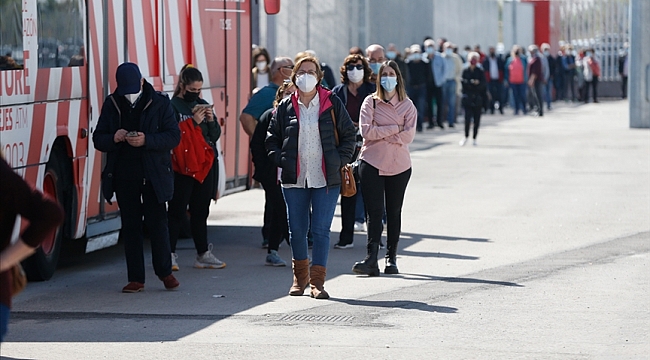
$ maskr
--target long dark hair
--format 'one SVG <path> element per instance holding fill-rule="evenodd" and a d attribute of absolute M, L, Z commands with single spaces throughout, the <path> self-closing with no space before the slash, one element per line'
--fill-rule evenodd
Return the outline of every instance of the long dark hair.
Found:
<path fill-rule="evenodd" d="M 182 90 L 181 84 L 182 85 L 186 86 L 194 82 L 198 81 L 203 82 L 202 73 L 191 64 L 187 64 L 182 67 L 179 76 L 179 80 L 173 93 L 173 97 L 179 96 Z"/>

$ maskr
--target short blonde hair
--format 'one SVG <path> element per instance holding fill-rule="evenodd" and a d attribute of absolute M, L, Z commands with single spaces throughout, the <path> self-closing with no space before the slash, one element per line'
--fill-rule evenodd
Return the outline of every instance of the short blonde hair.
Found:
<path fill-rule="evenodd" d="M 296 63 L 294 66 L 293 71 L 291 75 L 291 81 L 296 85 L 296 75 L 300 68 L 303 63 L 308 62 L 315 64 L 316 68 L 317 78 L 317 82 L 319 85 L 324 76 L 324 74 L 320 66 L 318 59 L 312 56 L 305 56 L 296 61 Z"/>

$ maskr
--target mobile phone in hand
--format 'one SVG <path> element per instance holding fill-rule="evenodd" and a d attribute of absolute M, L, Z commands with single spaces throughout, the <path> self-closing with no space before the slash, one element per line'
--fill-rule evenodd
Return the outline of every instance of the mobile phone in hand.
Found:
<path fill-rule="evenodd" d="M 213 105 L 209 104 L 196 104 L 193 110 L 194 112 L 198 110 L 208 110 L 212 109 Z"/>
<path fill-rule="evenodd" d="M 127 133 L 126 136 L 129 137 L 136 137 L 138 136 L 138 132 L 136 131 L 131 131 Z"/>

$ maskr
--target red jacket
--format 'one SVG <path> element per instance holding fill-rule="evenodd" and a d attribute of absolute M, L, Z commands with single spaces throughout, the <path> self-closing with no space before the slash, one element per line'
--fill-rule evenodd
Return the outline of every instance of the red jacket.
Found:
<path fill-rule="evenodd" d="M 193 119 L 189 118 L 179 123 L 179 127 L 181 132 L 181 139 L 179 145 L 172 150 L 172 166 L 174 171 L 180 174 L 192 177 L 201 183 L 204 181 L 211 169 L 214 159 L 214 152 L 210 145 L 205 140 L 200 127 L 195 125 Z"/>

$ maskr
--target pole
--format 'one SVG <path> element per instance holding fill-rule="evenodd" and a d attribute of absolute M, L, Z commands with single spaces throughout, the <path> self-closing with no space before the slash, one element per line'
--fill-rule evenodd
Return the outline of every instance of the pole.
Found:
<path fill-rule="evenodd" d="M 630 0 L 630 34 L 629 59 L 628 84 L 630 124 L 630 128 L 650 128 L 650 53 L 647 49 L 647 39 L 650 39 L 650 1 L 644 0 Z"/>

